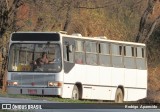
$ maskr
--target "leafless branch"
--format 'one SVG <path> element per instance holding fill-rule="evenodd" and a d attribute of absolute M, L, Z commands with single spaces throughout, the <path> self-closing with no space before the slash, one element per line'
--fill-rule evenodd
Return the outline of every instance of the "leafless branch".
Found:
<path fill-rule="evenodd" d="M 136 42 L 140 42 L 147 43 L 147 40 L 148 42 L 150 37 L 154 31 L 156 26 L 160 21 L 160 17 L 159 13 L 155 19 L 153 18 L 152 17 L 153 15 L 153 17 L 156 15 L 152 12 L 154 11 L 156 6 L 158 6 L 155 4 L 160 2 L 158 1 L 159 2 L 155 1 L 149 0 L 147 9 L 145 11 L 143 14 L 143 16 L 141 18 L 139 29 L 138 36 L 137 34 Z M 153 19 L 149 19 L 151 18 L 152 18 Z"/>
<path fill-rule="evenodd" d="M 160 16 L 158 16 L 152 24 L 146 38 L 145 37 L 144 43 L 146 43 L 149 39 L 155 28 L 157 24 L 160 20 Z"/>
<path fill-rule="evenodd" d="M 7 9 L 9 12 L 9 9 L 8 0 L 6 0 Z"/>

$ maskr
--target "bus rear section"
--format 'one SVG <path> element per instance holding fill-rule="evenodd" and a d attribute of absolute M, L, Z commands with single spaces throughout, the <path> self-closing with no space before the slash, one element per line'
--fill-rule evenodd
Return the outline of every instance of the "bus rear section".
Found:
<path fill-rule="evenodd" d="M 25 94 L 46 95 L 56 95 L 61 96 L 62 92 L 62 87 L 63 83 L 62 76 L 62 64 L 61 57 L 60 42 L 60 38 L 59 34 L 53 33 L 13 33 L 11 37 L 9 53 L 8 72 L 7 79 L 8 77 L 7 84 L 7 90 L 9 94 Z M 45 60 L 49 60 L 48 61 L 44 61 L 44 57 L 43 56 L 45 53 Z"/>

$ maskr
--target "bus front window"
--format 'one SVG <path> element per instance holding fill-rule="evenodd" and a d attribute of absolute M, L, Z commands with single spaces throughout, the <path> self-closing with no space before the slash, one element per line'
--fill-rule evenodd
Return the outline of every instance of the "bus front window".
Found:
<path fill-rule="evenodd" d="M 61 61 L 60 46 L 57 44 L 12 44 L 10 48 L 9 62 L 8 71 L 28 72 L 59 72 L 61 69 Z M 45 58 L 41 55 L 45 54 L 46 55 Z"/>

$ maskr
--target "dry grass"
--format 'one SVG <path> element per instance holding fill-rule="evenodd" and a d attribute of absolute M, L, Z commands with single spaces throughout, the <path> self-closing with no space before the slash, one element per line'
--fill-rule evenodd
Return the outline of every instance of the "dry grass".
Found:
<path fill-rule="evenodd" d="M 149 91 L 160 91 L 160 64 L 155 67 L 149 67 L 148 72 L 149 75 L 148 80 L 148 85 Z"/>

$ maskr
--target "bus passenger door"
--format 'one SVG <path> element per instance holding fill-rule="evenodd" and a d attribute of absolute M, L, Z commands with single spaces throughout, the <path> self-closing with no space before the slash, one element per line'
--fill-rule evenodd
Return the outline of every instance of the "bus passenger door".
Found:
<path fill-rule="evenodd" d="M 67 38 L 64 38 L 63 43 L 63 66 L 64 74 L 63 79 L 64 83 L 62 97 L 65 98 L 70 98 L 72 97 L 72 93 L 75 82 L 75 72 L 74 67 L 75 69 L 74 56 L 74 42 L 71 40 Z"/>

